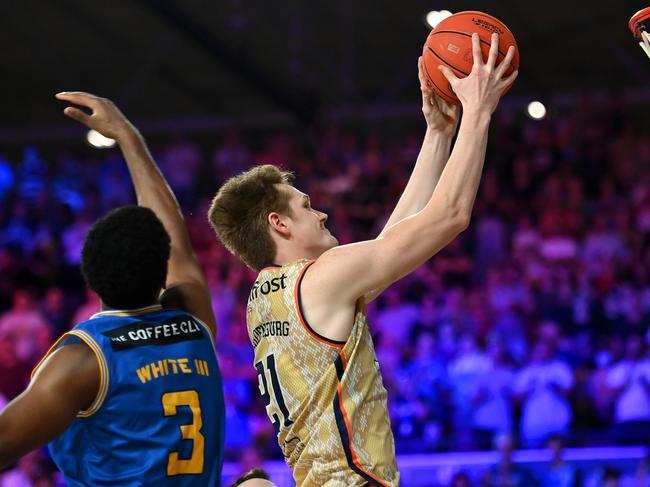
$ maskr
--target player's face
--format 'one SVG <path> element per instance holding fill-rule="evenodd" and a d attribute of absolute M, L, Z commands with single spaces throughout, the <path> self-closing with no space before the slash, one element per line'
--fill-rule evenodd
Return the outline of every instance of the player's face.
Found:
<path fill-rule="evenodd" d="M 312 208 L 309 197 L 297 189 L 289 185 L 283 185 L 283 190 L 290 191 L 290 196 L 289 205 L 291 209 L 291 216 L 288 218 L 291 225 L 291 235 L 294 240 L 309 251 L 311 257 L 317 257 L 326 251 L 338 245 L 338 241 L 325 226 L 328 216 L 324 213 Z"/>

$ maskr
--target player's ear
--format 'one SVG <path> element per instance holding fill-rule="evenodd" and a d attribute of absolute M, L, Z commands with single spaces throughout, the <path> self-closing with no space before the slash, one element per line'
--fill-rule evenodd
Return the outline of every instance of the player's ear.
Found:
<path fill-rule="evenodd" d="M 290 235 L 290 231 L 286 221 L 286 217 L 276 212 L 272 212 L 268 214 L 267 220 L 272 231 L 277 233 L 284 237 L 288 237 Z"/>

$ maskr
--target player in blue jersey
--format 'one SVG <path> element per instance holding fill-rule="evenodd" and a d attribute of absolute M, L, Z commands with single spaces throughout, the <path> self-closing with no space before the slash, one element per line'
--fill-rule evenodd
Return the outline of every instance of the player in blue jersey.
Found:
<path fill-rule="evenodd" d="M 101 297 L 103 310 L 62 336 L 36 368 L 29 387 L 0 413 L 0 469 L 34 448 L 48 443 L 53 458 L 71 487 L 107 485 L 134 486 L 219 486 L 223 451 L 224 411 L 221 379 L 214 349 L 215 320 L 206 280 L 194 254 L 176 199 L 151 157 L 140 134 L 111 102 L 87 93 L 59 93 L 56 98 L 88 108 L 90 113 L 68 106 L 63 113 L 106 136 L 117 140 L 126 160 L 140 205 L 117 209 L 95 223 L 86 238 L 82 254 L 82 271 L 89 286 Z"/>

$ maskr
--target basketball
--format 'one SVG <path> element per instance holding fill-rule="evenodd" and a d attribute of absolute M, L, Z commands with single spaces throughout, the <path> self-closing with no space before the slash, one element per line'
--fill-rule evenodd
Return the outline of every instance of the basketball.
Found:
<path fill-rule="evenodd" d="M 447 65 L 457 77 L 463 78 L 470 74 L 473 64 L 471 35 L 476 32 L 479 36 L 484 61 L 487 60 L 491 42 L 491 36 L 493 32 L 499 33 L 499 51 L 497 61 L 497 66 L 504 58 L 510 45 L 515 46 L 515 52 L 513 60 L 505 75 L 506 76 L 519 69 L 519 54 L 517 44 L 514 36 L 507 26 L 493 16 L 477 11 L 464 11 L 452 15 L 441 21 L 431 32 L 427 38 L 423 48 L 423 56 L 425 73 L 434 91 L 444 100 L 455 105 L 459 105 L 460 101 L 454 93 L 448 81 L 438 67 L 441 63 Z"/>
<path fill-rule="evenodd" d="M 647 27 L 650 26 L 650 6 L 635 13 L 631 18 L 628 24 L 630 30 L 636 38 L 641 39 L 641 31 L 648 31 Z"/>

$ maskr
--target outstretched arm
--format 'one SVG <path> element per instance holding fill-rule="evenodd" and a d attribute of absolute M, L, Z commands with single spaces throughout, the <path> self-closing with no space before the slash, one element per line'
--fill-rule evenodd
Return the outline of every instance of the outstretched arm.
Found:
<path fill-rule="evenodd" d="M 487 144 L 489 124 L 493 113 L 505 88 L 513 82 L 517 73 L 503 77 L 514 55 L 514 47 L 510 48 L 503 62 L 497 66 L 498 36 L 494 34 L 487 63 L 482 58 L 478 35 L 472 37 L 474 64 L 471 74 L 463 79 L 456 78 L 450 70 L 443 67 L 443 71 L 462 103 L 464 112 L 455 146 L 430 199 L 422 210 L 392 226 L 378 239 L 333 248 L 321 255 L 305 275 L 302 290 L 306 313 L 317 318 L 310 320 L 318 332 L 331 339 L 346 340 L 350 329 L 342 330 L 318 329 L 317 322 L 333 308 L 332 303 L 348 308 L 374 289 L 381 289 L 410 273 L 439 251 L 468 226 L 481 177 Z"/>
<path fill-rule="evenodd" d="M 418 60 L 418 75 L 422 97 L 422 110 L 427 126 L 423 143 L 414 167 L 406 187 L 380 235 L 381 236 L 394 224 L 422 210 L 429 200 L 439 180 L 450 153 L 452 139 L 457 129 L 459 116 L 459 108 L 449 104 L 437 96 L 429 86 L 424 73 L 423 60 L 421 56 Z"/>
<path fill-rule="evenodd" d="M 424 74 L 423 58 L 421 56 L 418 60 L 418 75 L 422 97 L 422 110 L 427 126 L 423 143 L 407 185 L 398 202 L 379 236 L 383 237 L 389 228 L 404 219 L 417 213 L 423 209 L 429 200 L 439 180 L 450 153 L 452 139 L 458 126 L 459 108 L 449 104 L 437 96 L 430 87 Z M 385 288 L 381 287 L 366 294 L 365 301 L 369 302 L 377 298 Z"/>
<path fill-rule="evenodd" d="M 166 307 L 178 307 L 196 315 L 216 334 L 216 322 L 212 308 L 210 295 L 206 279 L 193 250 L 180 208 L 172 191 L 150 154 L 143 138 L 138 131 L 110 100 L 81 92 L 65 92 L 55 95 L 59 99 L 91 109 L 91 114 L 74 107 L 66 107 L 64 113 L 69 117 L 117 141 L 126 161 L 136 193 L 138 204 L 152 209 L 164 225 L 171 238 L 171 251 L 165 292 L 160 300 Z"/>

